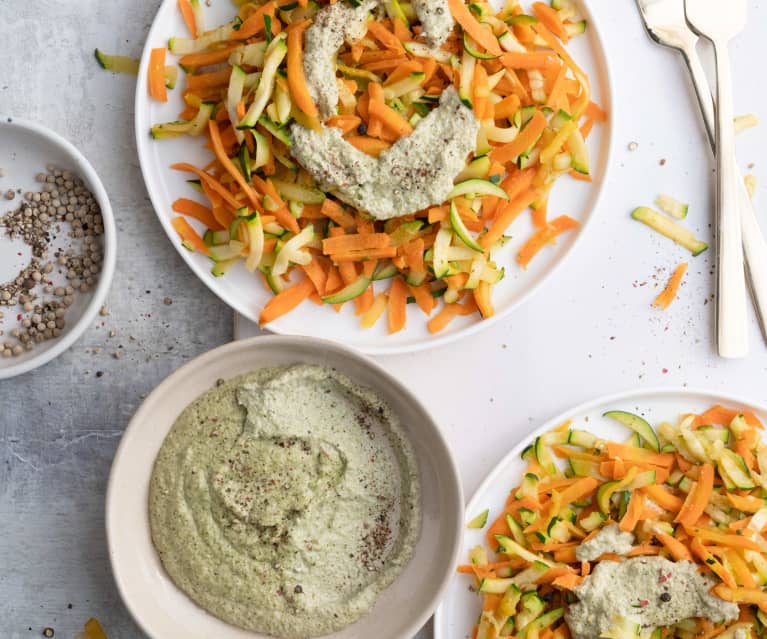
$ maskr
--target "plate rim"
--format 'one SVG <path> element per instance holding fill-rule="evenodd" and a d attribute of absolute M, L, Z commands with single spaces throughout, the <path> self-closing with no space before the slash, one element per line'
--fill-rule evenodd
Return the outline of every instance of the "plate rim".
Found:
<path fill-rule="evenodd" d="M 523 435 L 520 439 L 483 478 L 465 506 L 465 512 L 474 512 L 481 497 L 507 468 L 520 454 L 533 438 L 541 435 L 573 416 L 587 412 L 607 403 L 632 400 L 645 396 L 664 397 L 676 395 L 688 395 L 715 398 L 724 402 L 751 408 L 767 415 L 767 403 L 754 402 L 738 395 L 697 386 L 654 386 L 644 388 L 612 392 L 581 403 L 546 419 L 539 426 Z M 440 627 L 439 621 L 445 614 L 445 599 L 443 599 L 434 613 L 434 621 L 432 633 L 433 639 L 452 639 L 437 633 Z M 463 529 L 463 539 L 465 540 L 467 530 Z"/>
<path fill-rule="evenodd" d="M 116 235 L 116 224 L 112 207 L 106 190 L 98 174 L 92 164 L 75 145 L 62 135 L 50 128 L 31 120 L 6 114 L 0 114 L 0 126 L 7 126 L 20 129 L 29 134 L 40 136 L 52 145 L 59 148 L 72 159 L 89 184 L 101 210 L 104 232 L 104 247 L 102 268 L 97 285 L 86 307 L 70 331 L 49 348 L 21 363 L 0 368 L 0 380 L 13 378 L 31 371 L 48 363 L 69 349 L 82 335 L 92 323 L 105 300 L 110 289 L 116 265 L 117 242 Z"/>
<path fill-rule="evenodd" d="M 147 636 L 156 639 L 166 639 L 153 633 L 145 623 L 135 605 L 135 601 L 126 596 L 126 585 L 117 572 L 113 558 L 115 551 L 115 509 L 119 508 L 114 496 L 119 478 L 117 466 L 124 467 L 130 462 L 126 451 L 136 437 L 141 437 L 140 422 L 150 423 L 150 408 L 169 388 L 208 366 L 209 362 L 225 356 L 230 351 L 266 347 L 289 348 L 296 347 L 303 352 L 308 345 L 315 352 L 332 350 L 341 355 L 354 359 L 385 379 L 400 395 L 416 405 L 431 423 L 430 441 L 437 443 L 444 451 L 448 466 L 446 475 L 441 480 L 449 479 L 452 483 L 451 494 L 454 494 L 455 528 L 450 535 L 456 538 L 450 553 L 450 566 L 455 565 L 462 551 L 465 495 L 459 469 L 451 447 L 444 432 L 426 404 L 400 380 L 377 362 L 363 353 L 329 340 L 302 336 L 262 335 L 223 344 L 199 355 L 172 372 L 147 395 L 136 409 L 124 431 L 114 455 L 110 468 L 104 504 L 105 508 L 104 526 L 111 572 L 121 600 L 135 622 Z M 429 599 L 428 604 L 409 625 L 408 631 L 415 635 L 433 615 L 453 577 L 452 568 L 445 572 L 437 588 Z M 228 624 L 233 629 L 252 635 L 254 639 L 265 636 Z M 181 594 L 188 597 L 166 574 L 169 583 Z M 189 605 L 204 609 L 189 598 Z"/>
<path fill-rule="evenodd" d="M 602 99 L 611 115 L 605 123 L 605 143 L 604 172 L 597 184 L 591 209 L 576 235 L 562 253 L 556 263 L 543 274 L 537 282 L 525 289 L 517 299 L 492 317 L 478 320 L 453 332 L 427 337 L 413 343 L 389 344 L 383 341 L 372 344 L 352 344 L 351 348 L 369 355 L 393 355 L 425 351 L 467 338 L 493 326 L 505 319 L 531 299 L 570 258 L 600 214 L 611 170 L 615 147 L 614 105 L 615 99 L 612 67 L 599 21 L 586 0 L 577 0 L 593 34 L 600 54 L 597 60 L 602 68 L 600 75 L 605 86 L 605 94 Z M 158 15 L 174 0 L 163 0 L 154 16 L 141 56 L 134 100 L 134 130 L 140 169 L 155 215 L 174 249 L 196 276 L 221 302 L 251 322 L 258 324 L 257 318 L 243 305 L 230 302 L 215 284 L 215 280 L 209 278 L 190 252 L 181 250 L 169 222 L 160 212 L 161 208 L 156 200 L 155 189 L 150 188 L 149 169 L 145 160 L 144 146 L 147 142 L 147 132 L 140 129 L 141 108 L 147 103 L 145 79 L 155 32 L 159 29 Z M 261 329 L 277 335 L 296 336 L 301 334 L 280 329 L 279 323 L 274 322 Z"/>

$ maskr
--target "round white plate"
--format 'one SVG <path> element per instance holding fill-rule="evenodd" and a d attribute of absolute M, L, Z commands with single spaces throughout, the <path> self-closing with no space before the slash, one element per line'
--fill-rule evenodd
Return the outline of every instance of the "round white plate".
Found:
<path fill-rule="evenodd" d="M 549 207 L 550 217 L 566 214 L 582 222 L 581 230 L 565 234 L 555 247 L 546 247 L 524 272 L 513 259 L 518 249 L 534 230 L 528 215 L 522 216 L 512 227 L 513 239 L 499 255 L 498 263 L 506 268 L 506 277 L 494 290 L 495 317 L 481 322 L 477 316 L 457 318 L 438 336 L 431 335 L 426 328 L 426 318 L 415 306 L 411 307 L 407 329 L 390 336 L 384 320 L 368 331 L 360 327 L 352 305 L 346 305 L 338 315 L 332 308 L 305 302 L 301 307 L 271 323 L 268 328 L 275 333 L 314 336 L 339 341 L 371 354 L 387 354 L 417 350 L 438 345 L 472 333 L 503 318 L 532 293 L 563 261 L 594 218 L 602 188 L 606 181 L 612 128 L 609 122 L 595 127 L 588 141 L 594 183 L 585 183 L 564 176 L 554 187 Z M 185 81 L 182 76 L 176 89 L 169 92 L 169 101 L 163 104 L 148 98 L 146 75 L 150 50 L 155 47 L 165 47 L 169 36 L 186 36 L 187 32 L 174 0 L 165 0 L 158 11 L 143 53 L 136 92 L 135 119 L 138 154 L 145 182 L 156 212 L 169 238 L 187 263 L 203 282 L 226 303 L 248 319 L 257 322 L 260 311 L 272 295 L 260 281 L 238 264 L 220 279 L 210 274 L 211 261 L 207 258 L 184 249 L 170 223 L 173 216 L 172 202 L 180 196 L 199 200 L 200 195 L 185 182 L 192 175 L 170 170 L 169 165 L 183 160 L 203 167 L 212 157 L 202 147 L 204 139 L 187 137 L 157 141 L 150 139 L 149 130 L 153 124 L 176 119 L 182 108 L 181 92 Z M 612 105 L 606 56 L 601 43 L 597 21 L 583 2 L 579 2 L 581 12 L 588 22 L 587 34 L 572 41 L 571 52 L 591 78 L 594 99 L 610 113 Z M 230 3 L 218 2 L 204 9 L 207 29 L 231 19 L 235 11 Z M 169 63 L 176 61 L 174 56 L 169 56 Z"/>
<path fill-rule="evenodd" d="M 511 488 L 518 485 L 526 467 L 526 463 L 520 457 L 522 451 L 535 437 L 552 429 L 568 419 L 572 419 L 574 425 L 606 439 L 625 440 L 631 433 L 623 426 L 601 415 L 609 410 L 624 410 L 644 416 L 654 427 L 661 421 L 674 421 L 683 413 L 692 412 L 699 413 L 716 404 L 722 404 L 729 407 L 753 410 L 761 420 L 767 420 L 767 408 L 730 396 L 698 390 L 680 389 L 649 389 L 604 397 L 572 409 L 551 420 L 525 437 L 488 475 L 469 502 L 466 510 L 467 518 L 473 517 L 486 508 L 490 509 L 488 521 L 493 521 L 501 511 Z M 469 579 L 456 573 L 434 618 L 434 639 L 468 639 L 481 609 L 480 601 L 476 594 L 469 591 Z M 464 529 L 463 556 L 458 563 L 465 563 L 469 549 L 484 542 L 484 531 Z"/>
<path fill-rule="evenodd" d="M 102 240 L 104 258 L 97 286 L 88 293 L 77 293 L 66 315 L 66 325 L 60 337 L 37 344 L 34 349 L 12 358 L 0 358 L 0 379 L 9 378 L 29 371 L 46 363 L 69 348 L 92 322 L 107 295 L 115 268 L 116 250 L 116 235 L 112 209 L 106 192 L 96 172 L 87 160 L 72 144 L 56 133 L 38 124 L 18 118 L 2 116 L 0 120 L 0 167 L 5 175 L 0 178 L 0 217 L 18 207 L 25 191 L 39 192 L 41 185 L 34 180 L 38 173 L 45 173 L 47 165 L 52 164 L 63 170 L 68 170 L 81 177 L 100 205 L 104 229 Z M 0 282 L 8 281 L 29 263 L 31 249 L 20 240 L 12 241 L 5 236 L 5 229 L 0 227 Z M 0 306 L 5 317 L 0 320 L 0 329 L 7 333 L 18 325 L 16 318 L 20 307 Z M 66 284 L 63 275 L 57 274 L 57 268 L 51 276 L 55 285 Z M 12 201 L 3 196 L 8 189 L 23 190 Z"/>
<path fill-rule="evenodd" d="M 412 637 L 433 612 L 449 582 L 460 549 L 463 526 L 463 495 L 458 472 L 447 444 L 435 423 L 411 392 L 371 360 L 332 343 L 314 338 L 269 336 L 249 339 L 222 346 L 192 360 L 161 383 L 146 399 L 128 425 L 113 462 L 107 491 L 106 524 L 110 559 L 116 583 L 125 604 L 142 629 L 151 639 L 266 639 L 262 636 L 231 626 L 204 611 L 175 586 L 165 572 L 151 540 L 148 506 L 149 483 L 156 455 L 166 435 L 182 410 L 201 394 L 214 386 L 217 379 L 230 378 L 256 369 L 302 362 L 334 367 L 359 384 L 373 389 L 398 415 L 416 452 L 422 485 L 422 527 L 414 556 L 398 579 L 381 595 L 373 609 L 362 620 L 327 638 L 348 639 L 367 637 L 398 639 Z"/>

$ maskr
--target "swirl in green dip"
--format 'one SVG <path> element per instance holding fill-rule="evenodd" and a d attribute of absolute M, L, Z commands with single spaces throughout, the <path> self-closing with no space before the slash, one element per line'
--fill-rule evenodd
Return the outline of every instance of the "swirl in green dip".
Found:
<path fill-rule="evenodd" d="M 331 369 L 297 364 L 293 367 L 265 369 L 221 383 L 187 407 L 170 430 L 157 457 L 151 482 L 149 504 L 152 538 L 164 566 L 173 581 L 199 605 L 230 624 L 287 639 L 318 636 L 337 631 L 362 617 L 373 605 L 378 595 L 399 575 L 412 556 L 420 528 L 420 486 L 414 451 L 394 414 L 380 398 Z"/>

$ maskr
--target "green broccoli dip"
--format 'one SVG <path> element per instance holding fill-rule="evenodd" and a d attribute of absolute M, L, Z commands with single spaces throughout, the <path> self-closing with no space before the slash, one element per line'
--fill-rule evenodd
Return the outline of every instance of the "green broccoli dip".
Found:
<path fill-rule="evenodd" d="M 332 369 L 307 365 L 264 369 L 220 383 L 193 402 L 180 415 L 167 436 L 156 459 L 150 487 L 149 505 L 152 539 L 170 579 L 196 603 L 224 621 L 249 630 L 287 639 L 319 636 L 334 632 L 361 618 L 410 561 L 421 528 L 420 487 L 415 454 L 396 416 L 380 398 Z"/>

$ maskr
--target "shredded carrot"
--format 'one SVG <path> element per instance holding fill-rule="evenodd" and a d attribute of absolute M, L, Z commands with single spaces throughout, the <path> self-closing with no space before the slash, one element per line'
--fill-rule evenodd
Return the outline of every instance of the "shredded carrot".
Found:
<path fill-rule="evenodd" d="M 517 255 L 517 261 L 525 269 L 536 254 L 546 245 L 553 241 L 557 236 L 566 231 L 578 227 L 578 222 L 567 216 L 561 216 L 551 221 L 546 227 L 536 232 L 525 244 L 520 250 Z"/>
<path fill-rule="evenodd" d="M 448 0 L 448 5 L 455 20 L 467 34 L 489 53 L 498 56 L 502 53 L 496 37 L 488 26 L 481 24 L 472 14 L 462 0 Z"/>
<path fill-rule="evenodd" d="M 209 228 L 215 230 L 223 230 L 223 226 L 217 220 L 210 209 L 195 201 L 185 198 L 179 198 L 173 202 L 172 207 L 174 211 L 194 218 L 206 225 Z"/>
<path fill-rule="evenodd" d="M 188 29 L 192 38 L 198 38 L 198 31 L 193 10 L 189 0 L 177 0 L 179 10 Z"/>
<path fill-rule="evenodd" d="M 686 262 L 678 265 L 672 275 L 666 287 L 656 298 L 652 305 L 655 307 L 659 307 L 666 310 L 676 297 L 683 278 L 688 266 Z"/>
<path fill-rule="evenodd" d="M 490 154 L 491 159 L 502 163 L 513 161 L 521 154 L 534 144 L 541 134 L 548 123 L 546 118 L 541 111 L 537 110 L 532 118 L 517 136 L 514 140 L 501 146 L 494 148 Z"/>
<path fill-rule="evenodd" d="M 165 64 L 166 50 L 163 46 L 162 48 L 153 48 L 150 54 L 148 72 L 148 77 L 149 95 L 154 99 L 163 102 L 167 102 L 167 91 L 165 81 Z"/>
<path fill-rule="evenodd" d="M 207 255 L 209 254 L 209 249 L 203 240 L 199 235 L 184 218 L 179 216 L 172 219 L 171 223 L 173 227 L 185 243 L 192 249 Z"/>
<path fill-rule="evenodd" d="M 286 288 L 270 300 L 263 309 L 259 317 L 259 323 L 262 327 L 294 309 L 314 291 L 314 285 L 309 278 L 305 278 L 299 283 Z"/>
<path fill-rule="evenodd" d="M 398 332 L 406 327 L 407 286 L 401 278 L 397 277 L 392 282 L 390 290 L 388 304 L 389 332 L 390 334 Z"/>
<path fill-rule="evenodd" d="M 316 120 L 319 115 L 317 108 L 309 92 L 304 72 L 303 59 L 303 36 L 305 31 L 312 22 L 309 20 L 305 20 L 300 23 L 293 24 L 287 31 L 287 79 L 291 95 L 297 107 L 303 111 L 309 118 Z M 318 122 L 316 128 L 320 128 Z"/>

